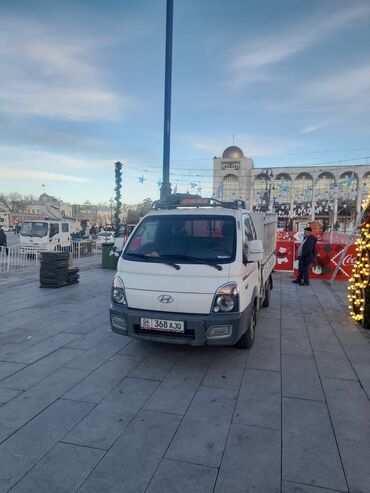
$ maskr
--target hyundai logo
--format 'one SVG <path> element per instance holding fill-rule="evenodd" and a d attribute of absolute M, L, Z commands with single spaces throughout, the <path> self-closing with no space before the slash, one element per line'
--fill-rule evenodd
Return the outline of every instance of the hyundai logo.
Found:
<path fill-rule="evenodd" d="M 171 303 L 175 300 L 174 299 L 172 296 L 168 295 L 162 295 L 158 297 L 158 300 L 162 303 Z"/>

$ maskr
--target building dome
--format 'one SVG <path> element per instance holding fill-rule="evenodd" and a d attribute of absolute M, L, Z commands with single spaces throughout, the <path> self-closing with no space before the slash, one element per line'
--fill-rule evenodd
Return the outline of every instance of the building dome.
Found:
<path fill-rule="evenodd" d="M 239 147 L 235 146 L 231 146 L 227 148 L 226 148 L 223 153 L 222 158 L 233 159 L 244 158 L 244 156 L 243 152 Z"/>

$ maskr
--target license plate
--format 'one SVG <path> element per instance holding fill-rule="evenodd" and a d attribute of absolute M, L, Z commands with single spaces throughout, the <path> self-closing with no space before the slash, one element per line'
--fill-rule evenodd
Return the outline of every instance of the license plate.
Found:
<path fill-rule="evenodd" d="M 173 332 L 184 333 L 184 321 L 179 321 L 167 320 L 157 319 L 141 318 L 141 329 L 148 330 L 153 330 L 167 332 Z"/>

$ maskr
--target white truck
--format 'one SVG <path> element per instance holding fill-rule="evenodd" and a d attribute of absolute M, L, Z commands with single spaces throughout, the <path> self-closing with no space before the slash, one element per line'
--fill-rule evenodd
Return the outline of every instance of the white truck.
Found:
<path fill-rule="evenodd" d="M 154 203 L 153 208 L 140 222 L 130 236 L 124 247 L 112 285 L 110 312 L 111 325 L 114 332 L 140 339 L 194 345 L 234 345 L 248 349 L 252 347 L 255 335 L 257 313 L 262 306 L 268 306 L 272 287 L 272 272 L 276 261 L 275 252 L 277 218 L 275 214 L 246 211 L 241 201 L 230 204 L 219 203 L 213 199 L 196 198 L 192 199 L 171 197 L 166 203 Z"/>
<path fill-rule="evenodd" d="M 10 223 L 10 213 L 4 212 L 0 212 L 0 225 L 5 232 L 7 232 L 11 230 L 12 229 Z"/>
<path fill-rule="evenodd" d="M 81 228 L 79 223 L 80 222 L 68 219 L 63 220 L 41 220 L 23 221 L 20 231 L 20 250 L 22 253 L 37 254 L 43 251 L 61 251 L 70 249 L 72 244 L 72 239 L 71 235 L 79 232 Z"/>

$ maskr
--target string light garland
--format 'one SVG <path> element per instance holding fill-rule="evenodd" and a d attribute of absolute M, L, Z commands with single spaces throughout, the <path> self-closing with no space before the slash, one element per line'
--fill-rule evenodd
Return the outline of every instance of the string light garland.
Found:
<path fill-rule="evenodd" d="M 350 279 L 348 288 L 349 292 L 348 297 L 350 314 L 353 319 L 362 324 L 366 329 L 370 327 L 370 242 L 370 193 L 362 204 L 363 212 L 363 220 L 360 226 L 361 232 L 361 237 L 356 240 L 356 252 L 357 252 L 355 265 L 352 271 L 352 275 Z"/>

